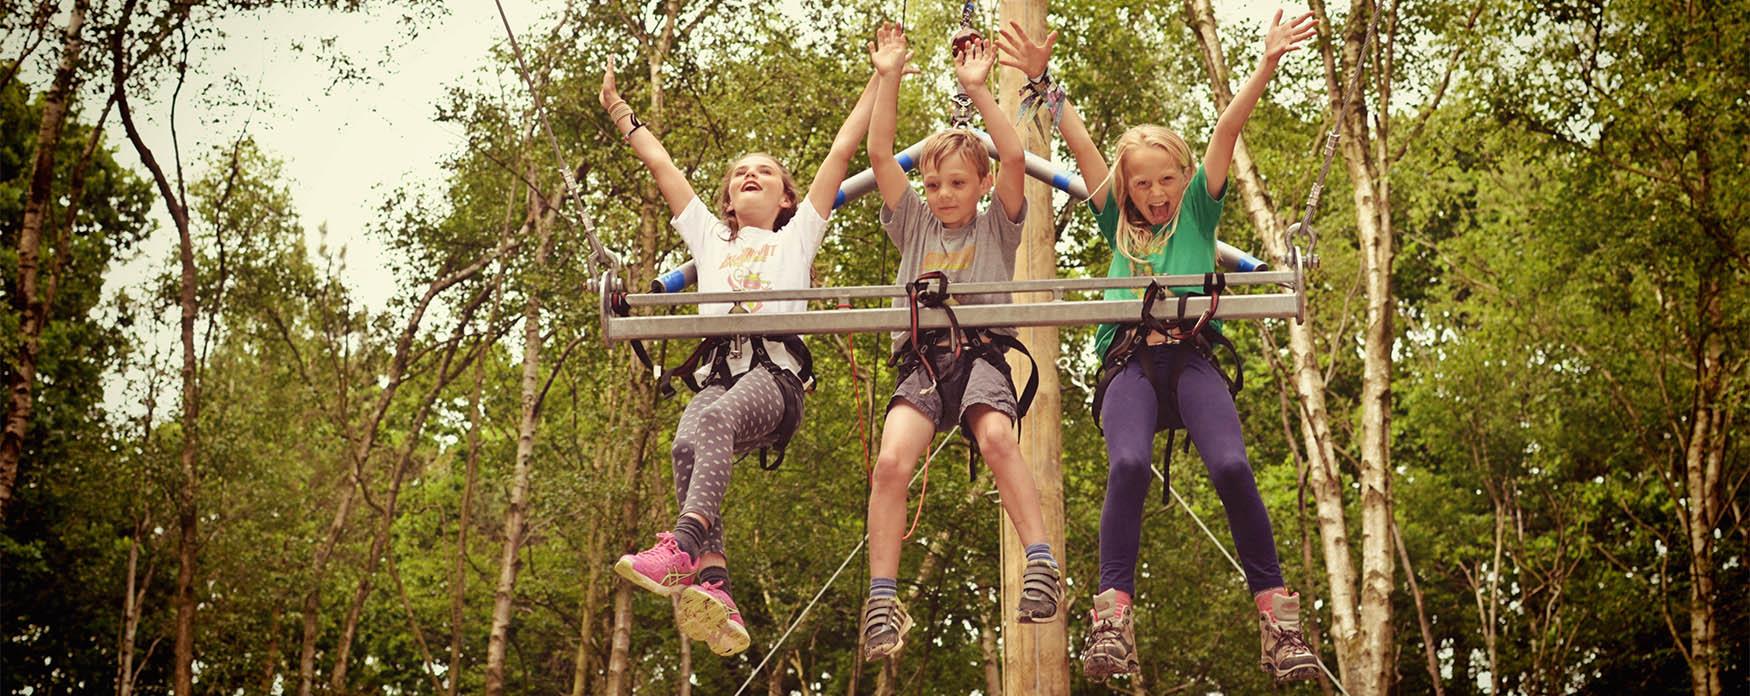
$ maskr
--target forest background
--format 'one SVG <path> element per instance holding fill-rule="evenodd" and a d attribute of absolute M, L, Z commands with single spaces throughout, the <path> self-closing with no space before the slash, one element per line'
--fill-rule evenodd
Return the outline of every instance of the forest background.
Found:
<path fill-rule="evenodd" d="M 225 70 L 226 21 L 272 11 L 395 18 L 408 41 L 453 10 L 428 1 L 7 0 L 0 15 L 0 342 L 8 406 L 0 452 L 0 693 L 730 693 L 750 678 L 765 693 L 998 693 L 998 508 L 989 480 L 940 467 L 901 575 L 919 633 L 897 664 L 857 661 L 856 612 L 866 580 L 860 555 L 782 645 L 772 646 L 860 539 L 873 427 L 892 382 L 879 335 L 809 338 L 823 378 L 781 470 L 739 469 L 725 510 L 735 577 L 755 648 L 722 660 L 677 638 L 670 608 L 617 581 L 607 564 L 673 521 L 667 442 L 684 399 L 661 400 L 624 345 L 604 349 L 584 262 L 591 250 L 498 23 L 478 26 L 496 41 L 476 58 L 496 80 L 457 83 L 426 109 L 455 139 L 432 176 L 374 192 L 365 227 L 375 280 L 359 283 L 344 247 L 305 221 L 350 213 L 298 209 L 285 162 L 309 153 L 264 149 L 250 124 L 298 116 L 261 103 L 258 77 Z M 1248 126 L 1220 238 L 1280 263 L 1282 226 L 1298 218 L 1336 109 L 1351 109 L 1320 216 L 1308 322 L 1230 322 L 1247 370 L 1239 408 L 1288 579 L 1312 608 L 1312 638 L 1350 693 L 1724 693 L 1744 688 L 1750 645 L 1745 482 L 1750 188 L 1750 2 L 1358 0 L 1344 7 L 1315 2 L 1322 35 L 1286 63 Z M 882 17 L 907 21 L 925 74 L 904 88 L 900 140 L 912 143 L 946 120 L 946 44 L 959 4 L 804 0 L 781 12 L 746 0 L 552 3 L 512 17 L 552 127 L 596 228 L 635 286 L 685 258 L 647 175 L 618 140 L 595 98 L 602 64 L 619 61 L 622 89 L 702 192 L 713 190 L 731 158 L 757 148 L 810 172 L 870 72 L 863 46 Z M 1102 144 L 1136 123 L 1165 122 L 1201 148 L 1229 85 L 1255 66 L 1261 17 L 1238 21 L 1204 1 L 1057 0 L 1048 23 L 1063 33 L 1053 65 Z M 1265 692 L 1245 586 L 1183 508 L 1154 505 L 1146 522 L 1138 602 L 1141 677 L 1106 686 L 1072 678 L 1074 693 Z M 1073 660 L 1093 577 L 1105 449 L 1090 415 L 1092 327 L 1062 331 L 1063 479 Z M 814 270 L 822 286 L 892 283 L 895 262 L 869 198 L 840 210 Z M 1054 213 L 1061 276 L 1084 276 L 1107 261 L 1088 214 L 1060 197 Z M 328 86 L 372 83 L 394 51 L 351 51 L 313 34 L 303 50 L 323 61 Z M 1225 545 L 1221 508 L 1192 454 L 1179 456 L 1172 481 Z M 192 148 L 176 126 L 229 134 Z M 1339 98 L 1357 65 L 1367 66 L 1357 102 Z M 964 460 L 956 439 L 938 463 Z"/>

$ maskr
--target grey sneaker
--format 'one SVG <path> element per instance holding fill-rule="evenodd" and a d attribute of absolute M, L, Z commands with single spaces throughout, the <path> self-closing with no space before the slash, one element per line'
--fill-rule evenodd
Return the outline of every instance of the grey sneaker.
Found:
<path fill-rule="evenodd" d="M 1105 680 L 1114 676 L 1139 672 L 1140 666 L 1136 656 L 1133 622 L 1130 607 L 1118 605 L 1118 590 L 1109 589 L 1094 597 L 1093 623 L 1084 648 L 1083 674 L 1091 680 Z"/>
<path fill-rule="evenodd" d="M 1040 559 L 1028 561 L 1023 573 L 1021 597 L 1018 602 L 1018 622 L 1025 624 L 1049 622 L 1055 618 L 1062 593 L 1061 577 L 1057 564 L 1049 560 Z"/>
<path fill-rule="evenodd" d="M 1271 596 L 1271 611 L 1260 613 L 1261 645 L 1261 667 L 1279 682 L 1298 681 L 1316 679 L 1320 671 L 1319 662 L 1303 638 L 1299 616 L 1300 600 L 1298 594 L 1279 592 Z"/>
<path fill-rule="evenodd" d="M 914 624 L 898 598 L 886 597 L 869 597 L 864 604 L 861 631 L 864 638 L 864 659 L 869 662 L 896 655 L 904 647 L 904 637 Z"/>

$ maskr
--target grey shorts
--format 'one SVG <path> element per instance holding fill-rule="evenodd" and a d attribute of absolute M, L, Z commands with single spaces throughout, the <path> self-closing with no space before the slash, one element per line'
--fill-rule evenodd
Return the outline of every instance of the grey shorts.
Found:
<path fill-rule="evenodd" d="M 1011 421 L 1017 420 L 1018 407 L 1015 389 L 1006 362 L 999 368 L 986 360 L 963 355 L 958 366 L 951 353 L 944 351 L 935 356 L 934 362 L 940 382 L 931 390 L 931 376 L 925 369 L 915 369 L 899 384 L 888 404 L 888 411 L 903 399 L 929 418 L 939 432 L 946 431 L 963 422 L 966 411 L 975 405 L 983 404 L 1010 417 Z M 968 368 L 970 372 L 961 380 L 960 370 Z"/>

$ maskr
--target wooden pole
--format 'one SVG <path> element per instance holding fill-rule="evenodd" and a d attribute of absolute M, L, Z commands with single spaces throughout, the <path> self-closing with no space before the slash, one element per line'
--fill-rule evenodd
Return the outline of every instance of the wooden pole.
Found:
<path fill-rule="evenodd" d="M 1067 600 L 1055 622 L 1024 626 L 1015 621 L 1025 557 L 1024 547 L 1005 513 L 1000 521 L 1002 538 L 1003 686 L 1006 696 L 1069 694 L 1069 667 L 1067 659 Z M 1021 328 L 1019 337 L 1031 351 L 1039 367 L 1039 390 L 1021 429 L 1021 449 L 1037 484 L 1047 536 L 1060 562 L 1068 555 L 1065 546 L 1061 445 L 1061 386 L 1055 365 L 1060 352 L 1058 330 L 1053 327 Z M 1027 188 L 1028 211 L 1017 262 L 1015 279 L 1044 279 L 1057 277 L 1053 196 L 1050 186 L 1029 177 Z M 998 18 L 1003 27 L 1012 19 L 1035 38 L 1045 35 L 1047 0 L 1002 0 Z M 998 98 L 1008 119 L 1015 119 L 1026 77 L 1014 68 L 1000 67 Z M 1053 129 L 1046 115 L 1042 128 L 1032 123 L 1021 124 L 1022 138 L 1029 151 L 1050 157 L 1049 144 Z M 1016 385 L 1026 384 L 1029 368 L 1026 360 L 1017 355 L 1011 362 Z M 1038 302 L 1051 300 L 1048 293 L 1015 294 L 1015 302 Z M 986 28 L 992 40 L 1000 26 Z"/>

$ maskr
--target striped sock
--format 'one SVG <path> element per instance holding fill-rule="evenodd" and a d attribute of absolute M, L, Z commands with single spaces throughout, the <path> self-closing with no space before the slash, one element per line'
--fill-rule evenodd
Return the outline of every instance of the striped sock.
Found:
<path fill-rule="evenodd" d="M 1049 543 L 1043 543 L 1029 544 L 1026 548 L 1027 561 L 1040 560 L 1049 560 L 1055 565 L 1056 561 L 1052 552 Z"/>
<path fill-rule="evenodd" d="M 897 582 L 895 578 L 885 577 L 872 577 L 870 583 L 869 596 L 873 598 L 885 597 L 888 598 L 893 598 L 897 596 Z"/>
<path fill-rule="evenodd" d="M 701 555 L 702 547 L 708 531 L 703 523 L 690 515 L 682 515 L 674 528 L 673 533 L 678 547 L 690 557 L 693 561 L 697 562 Z"/>

